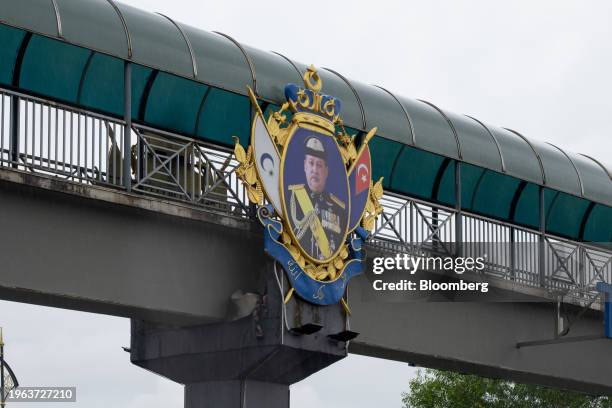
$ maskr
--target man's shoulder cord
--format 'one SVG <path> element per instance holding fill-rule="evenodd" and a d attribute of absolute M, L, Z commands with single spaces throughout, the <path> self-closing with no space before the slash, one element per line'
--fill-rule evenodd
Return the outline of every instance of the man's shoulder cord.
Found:
<path fill-rule="evenodd" d="M 334 194 L 330 192 L 329 195 L 330 195 L 330 199 L 344 210 L 346 209 L 345 203 L 334 195 Z"/>

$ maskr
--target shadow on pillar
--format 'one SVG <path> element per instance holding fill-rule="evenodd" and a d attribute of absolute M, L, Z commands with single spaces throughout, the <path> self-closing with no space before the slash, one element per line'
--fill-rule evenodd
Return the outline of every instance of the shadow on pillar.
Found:
<path fill-rule="evenodd" d="M 289 385 L 297 382 L 347 356 L 347 343 L 338 339 L 338 333 L 346 333 L 348 323 L 341 305 L 319 307 L 305 302 L 294 295 L 287 305 L 283 305 L 283 295 L 288 291 L 288 285 L 280 268 L 276 272 L 272 262 L 268 262 L 262 274 L 261 293 L 255 307 L 250 314 L 237 320 L 187 327 L 169 328 L 133 319 L 131 331 L 131 360 L 134 364 L 185 385 L 185 408 L 225 407 L 232 408 L 289 408 Z M 205 287 L 201 295 L 206 296 Z"/>

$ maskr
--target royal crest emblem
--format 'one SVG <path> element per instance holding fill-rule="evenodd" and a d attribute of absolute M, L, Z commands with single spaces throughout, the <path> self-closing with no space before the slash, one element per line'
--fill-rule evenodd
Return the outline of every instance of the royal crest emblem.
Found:
<path fill-rule="evenodd" d="M 234 152 L 239 164 L 237 175 L 245 184 L 249 200 L 258 205 L 257 214 L 265 229 L 265 251 L 282 265 L 292 286 L 284 300 L 288 302 L 294 292 L 307 301 L 321 306 L 340 302 L 349 311 L 343 298 L 348 280 L 362 272 L 364 261 L 362 247 L 382 210 L 379 200 L 383 195 L 382 178 L 374 184 L 371 177 L 372 167 L 368 143 L 378 129 L 372 128 L 356 146 L 356 137 L 348 134 L 341 118 L 341 100 L 321 93 L 322 82 L 315 68 L 311 65 L 303 75 L 304 87 L 289 83 L 285 88 L 286 102 L 266 119 L 252 90 L 248 87 L 248 92 L 255 111 L 251 135 L 251 142 L 246 151 L 239 143 L 237 137 Z"/>

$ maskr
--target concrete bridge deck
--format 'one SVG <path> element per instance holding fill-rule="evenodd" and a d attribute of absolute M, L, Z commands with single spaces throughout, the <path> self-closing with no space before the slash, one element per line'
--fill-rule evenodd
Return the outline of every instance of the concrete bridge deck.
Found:
<path fill-rule="evenodd" d="M 229 297 L 237 289 L 248 291 L 256 286 L 254 271 L 265 263 L 258 227 L 249 221 L 217 215 L 186 205 L 114 190 L 104 187 L 62 182 L 49 177 L 4 168 L 0 173 L 0 226 L 4 234 L 0 298 L 135 318 L 181 326 L 222 321 L 226 316 Z M 606 339 L 516 349 L 516 342 L 550 338 L 554 335 L 554 304 L 547 302 L 417 302 L 386 298 L 373 291 L 367 275 L 354 279 L 350 286 L 351 328 L 361 335 L 349 344 L 349 352 L 430 366 L 574 389 L 594 393 L 612 393 L 612 343 Z M 601 314 L 593 309 L 571 327 L 571 336 L 602 334 Z"/>

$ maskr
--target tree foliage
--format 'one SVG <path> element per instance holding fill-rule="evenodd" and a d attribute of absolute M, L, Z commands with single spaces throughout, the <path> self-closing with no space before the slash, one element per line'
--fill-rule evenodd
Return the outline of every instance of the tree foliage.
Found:
<path fill-rule="evenodd" d="M 496 379 L 491 379 L 445 371 L 427 369 L 423 371 L 419 370 L 417 377 L 410 381 L 410 392 L 402 394 L 402 400 L 405 408 L 551 408 L 612 408 L 612 398 L 604 396 L 594 396 L 533 385 L 522 384 Z"/>

